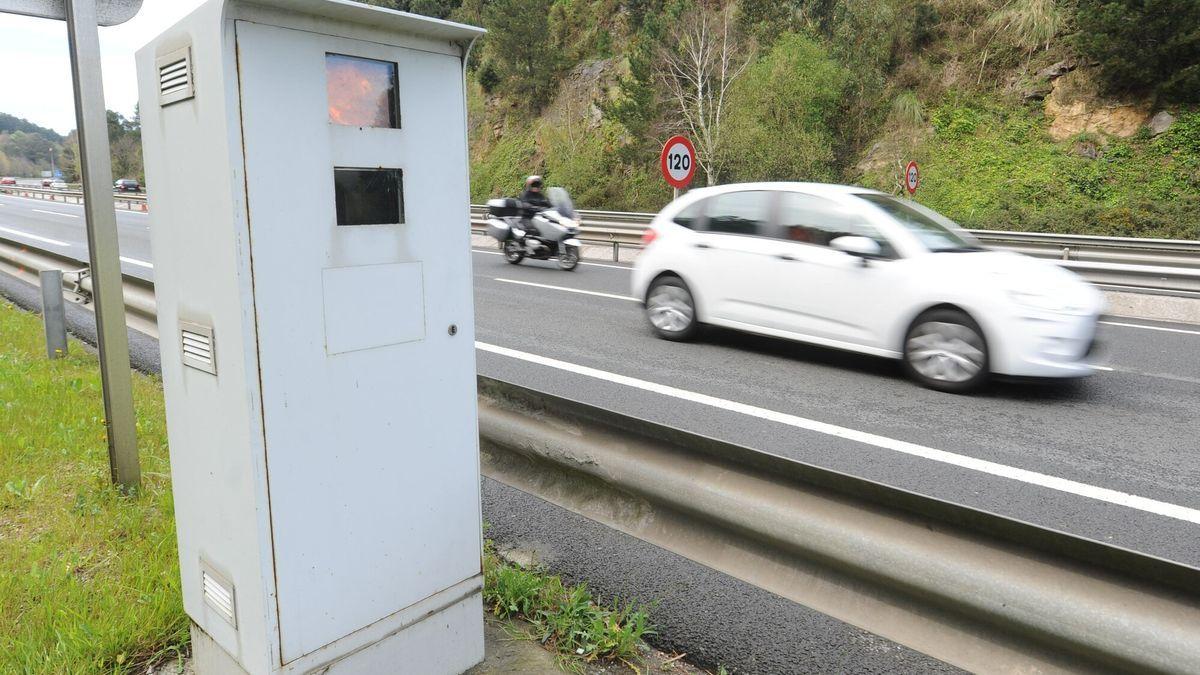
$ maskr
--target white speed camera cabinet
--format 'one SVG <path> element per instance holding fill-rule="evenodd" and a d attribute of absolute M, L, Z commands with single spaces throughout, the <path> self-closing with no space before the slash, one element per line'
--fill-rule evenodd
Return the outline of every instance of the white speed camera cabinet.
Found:
<path fill-rule="evenodd" d="M 201 673 L 457 673 L 483 659 L 481 537 L 464 67 L 477 28 L 336 0 L 210 0 L 137 53 L 160 340 L 184 606 L 193 623 L 195 662 Z"/>

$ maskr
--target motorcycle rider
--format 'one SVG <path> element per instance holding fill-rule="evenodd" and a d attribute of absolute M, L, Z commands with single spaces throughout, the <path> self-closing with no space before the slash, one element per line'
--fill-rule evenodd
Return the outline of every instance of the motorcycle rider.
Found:
<path fill-rule="evenodd" d="M 544 183 L 541 175 L 529 175 L 525 181 L 525 189 L 520 198 L 525 208 L 524 221 L 527 233 L 535 237 L 540 236 L 540 232 L 533 221 L 533 217 L 537 212 L 551 207 L 551 204 L 543 192 Z"/>
<path fill-rule="evenodd" d="M 521 196 L 521 201 L 525 203 L 529 208 L 539 210 L 548 208 L 552 205 L 543 192 L 544 184 L 542 177 L 538 175 L 529 175 L 525 181 L 525 189 Z"/>

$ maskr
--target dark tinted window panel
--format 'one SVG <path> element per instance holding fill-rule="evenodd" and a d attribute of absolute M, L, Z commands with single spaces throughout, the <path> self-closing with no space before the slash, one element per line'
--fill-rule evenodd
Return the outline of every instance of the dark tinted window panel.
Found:
<path fill-rule="evenodd" d="M 335 54 L 326 54 L 326 62 L 329 117 L 334 124 L 365 127 L 400 128 L 397 75 L 397 63 Z"/>
<path fill-rule="evenodd" d="M 702 200 L 684 209 L 673 218 L 674 222 L 684 227 L 691 229 L 697 228 L 703 215 L 705 202 Z"/>
<path fill-rule="evenodd" d="M 404 223 L 403 184 L 402 170 L 397 169 L 372 169 L 336 168 L 334 172 L 337 221 L 338 226 L 392 224 Z"/>
<path fill-rule="evenodd" d="M 708 200 L 705 225 L 705 229 L 712 232 L 747 235 L 764 235 L 768 231 L 771 202 L 771 194 L 763 191 L 745 191 L 722 194 Z"/>

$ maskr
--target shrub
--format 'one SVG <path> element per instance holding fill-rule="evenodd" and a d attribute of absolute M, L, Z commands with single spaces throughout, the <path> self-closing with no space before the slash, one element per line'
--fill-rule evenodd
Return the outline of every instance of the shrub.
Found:
<path fill-rule="evenodd" d="M 1076 21 L 1079 30 L 1075 38 L 1075 46 L 1082 56 L 1099 63 L 1102 82 L 1107 92 L 1115 94 L 1154 93 L 1169 102 L 1200 102 L 1200 3 L 1195 0 L 1079 0 Z"/>
<path fill-rule="evenodd" d="M 837 121 L 848 77 L 846 70 L 831 57 L 820 43 L 810 37 L 786 33 L 780 37 L 767 55 L 751 66 L 746 75 L 736 83 L 731 94 L 726 130 L 726 156 L 722 165 L 730 180 L 830 180 L 836 177 L 833 129 Z"/>

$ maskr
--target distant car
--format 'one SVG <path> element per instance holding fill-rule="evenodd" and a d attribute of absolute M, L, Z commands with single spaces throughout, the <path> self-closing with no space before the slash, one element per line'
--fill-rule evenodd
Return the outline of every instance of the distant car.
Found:
<path fill-rule="evenodd" d="M 991 374 L 1047 378 L 1083 377 L 1092 373 L 1091 354 L 1104 301 L 1102 293 L 1073 273 L 1048 261 L 986 248 L 952 221 L 917 203 L 860 187 L 799 183 L 761 183 L 697 189 L 675 201 L 655 217 L 645 235 L 647 245 L 634 264 L 632 295 L 642 301 L 652 329 L 663 339 L 684 340 L 694 336 L 702 323 L 902 360 L 906 372 L 922 385 L 943 391 L 966 392 L 982 384 Z"/>
<path fill-rule="evenodd" d="M 40 185 L 44 188 L 50 187 L 55 180 L 51 178 L 43 178 Z"/>
<path fill-rule="evenodd" d="M 114 190 L 118 192 L 138 192 L 140 189 L 140 185 L 137 180 L 131 179 L 120 179 L 114 182 Z"/>
<path fill-rule="evenodd" d="M 0 185 L 17 185 L 17 180 L 12 177 L 2 177 L 0 180 Z"/>
<path fill-rule="evenodd" d="M 49 185 L 50 188 L 56 190 L 66 190 L 69 188 L 68 184 L 60 180 L 56 180 Z"/>

